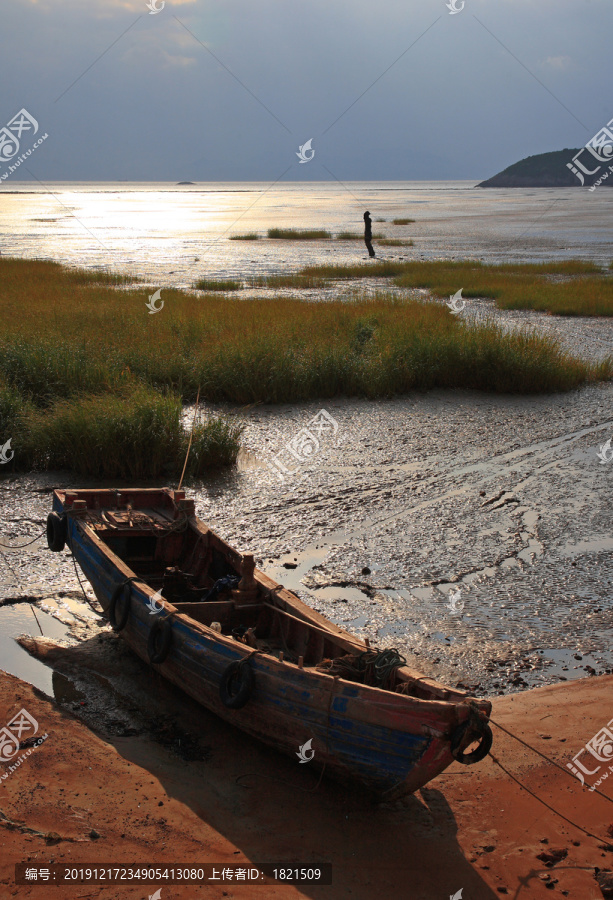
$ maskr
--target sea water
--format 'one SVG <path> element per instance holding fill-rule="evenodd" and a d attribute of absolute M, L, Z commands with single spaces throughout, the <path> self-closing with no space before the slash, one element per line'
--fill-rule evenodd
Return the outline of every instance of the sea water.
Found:
<path fill-rule="evenodd" d="M 363 243 L 331 240 L 295 242 L 264 239 L 269 228 L 327 229 L 334 235 L 341 231 L 363 232 L 363 211 L 370 210 L 374 233 L 415 242 L 413 246 L 385 247 L 374 242 L 378 258 L 423 259 L 481 259 L 488 262 L 515 261 L 534 262 L 568 258 L 590 259 L 607 265 L 613 257 L 613 191 L 604 186 L 591 193 L 580 188 L 533 189 L 481 189 L 472 181 L 408 182 L 311 182 L 274 184 L 246 182 L 181 185 L 165 183 L 36 183 L 6 181 L 0 188 L 0 252 L 6 256 L 51 259 L 70 265 L 130 273 L 147 283 L 188 288 L 199 278 L 232 278 L 295 271 L 302 265 L 357 262 L 367 258 Z M 231 235 L 257 232 L 262 240 L 245 242 L 230 240 Z M 394 226 L 393 218 L 412 218 L 416 222 Z"/>

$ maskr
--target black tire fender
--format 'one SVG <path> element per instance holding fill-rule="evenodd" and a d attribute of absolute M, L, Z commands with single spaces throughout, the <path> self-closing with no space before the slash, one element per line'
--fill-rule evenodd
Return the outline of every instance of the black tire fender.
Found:
<path fill-rule="evenodd" d="M 129 582 L 123 582 L 115 588 L 108 609 L 108 617 L 112 627 L 115 632 L 119 632 L 123 630 L 127 623 L 130 615 L 131 601 L 131 587 Z"/>
<path fill-rule="evenodd" d="M 231 709 L 239 709 L 245 706 L 252 694 L 255 684 L 255 679 L 252 667 L 248 663 L 246 658 L 240 661 L 234 661 L 227 667 L 222 676 L 219 687 L 220 698 L 224 706 Z"/>
<path fill-rule="evenodd" d="M 47 521 L 46 531 L 48 547 L 53 552 L 60 552 L 64 549 L 67 538 L 67 521 L 65 515 L 62 516 L 54 511 L 48 514 Z"/>
<path fill-rule="evenodd" d="M 170 650 L 172 642 L 172 628 L 170 623 L 165 619 L 158 619 L 156 618 L 151 627 L 148 638 L 147 647 L 147 652 L 151 663 L 158 664 L 164 662 Z"/>
<path fill-rule="evenodd" d="M 480 723 L 478 729 L 475 729 L 474 723 L 468 720 L 459 726 L 454 732 L 451 739 L 451 752 L 454 758 L 459 762 L 466 765 L 474 764 L 483 760 L 491 748 L 493 741 L 492 731 L 487 723 Z M 467 754 L 460 749 L 465 737 L 467 731 L 473 736 L 473 740 L 480 740 L 479 746 L 473 751 Z"/>

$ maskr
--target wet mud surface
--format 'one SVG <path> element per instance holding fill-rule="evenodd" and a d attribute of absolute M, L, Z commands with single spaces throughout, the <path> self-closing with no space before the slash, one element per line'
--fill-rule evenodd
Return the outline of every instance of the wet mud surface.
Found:
<path fill-rule="evenodd" d="M 239 413 L 246 426 L 239 468 L 190 487 L 199 516 L 242 551 L 255 553 L 258 566 L 337 624 L 381 647 L 397 647 L 413 666 L 444 682 L 465 685 L 478 694 L 493 694 L 613 671 L 613 655 L 610 651 L 613 515 L 610 499 L 613 464 L 599 461 L 598 448 L 613 435 L 612 385 L 598 385 L 565 395 L 528 398 L 445 391 L 380 402 L 336 399 L 325 404 L 330 420 L 315 444 L 301 446 L 302 462 L 289 455 L 287 444 L 305 429 L 317 434 L 310 421 L 324 404 L 277 407 L 260 406 Z M 49 623 L 49 614 L 70 624 L 81 593 L 70 551 L 51 555 L 43 537 L 19 551 L 1 548 L 0 623 L 4 636 L 26 633 L 62 640 Z M 25 544 L 43 530 L 54 486 L 78 486 L 66 472 L 7 479 L 0 487 L 1 542 Z M 6 669 L 26 678 L 21 649 L 3 655 Z M 102 628 L 90 610 L 76 630 L 76 640 Z M 33 672 L 28 679 L 49 693 L 49 685 Z M 28 605 L 40 610 L 38 623 Z"/>

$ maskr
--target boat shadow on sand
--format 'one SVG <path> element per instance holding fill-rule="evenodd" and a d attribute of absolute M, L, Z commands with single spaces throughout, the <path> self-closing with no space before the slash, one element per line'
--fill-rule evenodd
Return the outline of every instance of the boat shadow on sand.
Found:
<path fill-rule="evenodd" d="M 167 849 L 153 848 L 157 866 L 172 846 L 172 860 L 193 863 L 194 840 L 204 847 L 219 847 L 218 859 L 199 858 L 197 862 L 268 862 L 312 864 L 330 862 L 333 868 L 333 887 L 300 885 L 301 895 L 315 898 L 345 895 L 366 900 L 374 896 L 407 896 L 414 900 L 454 897 L 461 887 L 466 898 L 485 900 L 499 896 L 485 884 L 458 844 L 456 818 L 445 796 L 445 784 L 472 778 L 472 770 L 457 765 L 416 794 L 377 804 L 357 787 L 348 787 L 327 778 L 315 758 L 302 765 L 297 752 L 295 761 L 267 747 L 208 711 L 141 661 L 114 632 L 103 630 L 73 647 L 60 646 L 44 638 L 20 638 L 21 646 L 53 668 L 53 687 L 56 701 L 65 712 L 75 715 L 104 741 L 112 745 L 124 759 L 150 773 L 167 795 L 187 807 L 183 828 L 163 836 Z M 161 814 L 154 801 L 142 803 L 137 816 Z"/>

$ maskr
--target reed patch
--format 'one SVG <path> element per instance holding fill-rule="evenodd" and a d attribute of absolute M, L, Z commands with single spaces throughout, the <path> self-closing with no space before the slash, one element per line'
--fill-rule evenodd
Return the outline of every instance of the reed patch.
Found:
<path fill-rule="evenodd" d="M 146 314 L 147 288 L 124 288 L 51 263 L 1 258 L 0 263 L 0 440 L 13 439 L 14 460 L 4 468 L 69 466 L 80 473 L 108 477 L 155 477 L 176 472 L 186 446 L 180 415 L 182 403 L 194 400 L 199 389 L 202 401 L 237 404 L 295 402 L 342 396 L 380 398 L 433 388 L 470 388 L 484 391 L 534 393 L 568 390 L 613 376 L 613 360 L 595 364 L 572 358 L 552 340 L 533 331 L 509 332 L 489 322 L 476 326 L 453 316 L 445 304 L 417 301 L 386 292 L 318 303 L 302 299 L 226 297 L 222 294 L 164 290 L 165 308 L 156 316 Z M 232 417 L 206 420 L 195 433 L 190 462 L 192 475 L 236 460 L 241 430 Z M 353 269 L 414 277 L 404 262 L 382 261 Z M 325 280 L 337 267 L 317 267 L 308 275 L 279 277 Z M 449 276 L 455 287 L 460 265 Z"/>

